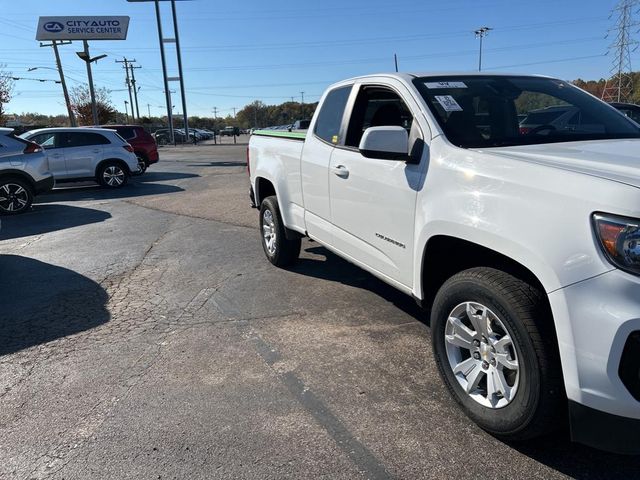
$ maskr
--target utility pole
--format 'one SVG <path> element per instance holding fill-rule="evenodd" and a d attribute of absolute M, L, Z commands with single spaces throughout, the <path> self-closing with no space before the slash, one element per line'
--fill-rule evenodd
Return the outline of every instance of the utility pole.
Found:
<path fill-rule="evenodd" d="M 125 100 L 124 102 L 125 106 L 125 113 L 126 123 L 129 123 L 128 106 L 128 104 L 129 102 Z"/>
<path fill-rule="evenodd" d="M 140 117 L 138 99 L 138 88 L 136 85 L 135 73 L 134 70 L 142 68 L 143 67 L 139 66 L 130 65 L 131 73 L 131 79 L 132 87 L 134 95 L 135 106 L 136 110 L 136 114 L 138 121 L 140 121 Z M 132 112 L 133 110 L 133 104 L 132 106 Z"/>
<path fill-rule="evenodd" d="M 234 115 L 233 114 L 234 118 L 234 120 L 236 116 L 236 112 L 237 108 L 235 107 L 232 108 Z"/>
<path fill-rule="evenodd" d="M 299 92 L 301 93 L 301 119 L 304 119 L 305 115 L 305 111 L 304 96 L 304 91 Z"/>
<path fill-rule="evenodd" d="M 97 56 L 98 57 L 91 58 L 89 50 L 89 46 L 87 40 L 83 40 L 83 51 L 77 52 L 76 53 L 86 64 L 88 79 L 91 100 L 92 108 L 92 114 L 94 125 L 98 125 L 99 123 L 93 79 L 91 65 L 91 63 L 96 62 L 101 59 L 108 56 L 105 54 Z"/>
<path fill-rule="evenodd" d="M 398 61 L 397 54 L 394 53 L 395 72 L 398 72 Z"/>
<path fill-rule="evenodd" d="M 59 71 L 60 80 L 67 109 L 69 120 L 71 127 L 76 127 L 77 123 L 73 111 L 64 75 L 59 53 L 58 46 L 61 45 L 67 45 L 73 43 L 70 41 L 59 41 L 53 40 L 50 44 L 40 43 L 40 47 L 53 47 L 58 73 Z"/>
<path fill-rule="evenodd" d="M 129 74 L 129 67 L 130 63 L 135 62 L 136 59 L 130 60 L 125 57 L 124 56 L 122 61 L 118 60 L 115 60 L 115 63 L 119 63 L 123 64 L 123 68 L 125 69 L 126 75 L 126 85 L 128 90 L 130 103 L 132 107 L 132 113 L 131 117 L 135 123 L 135 116 L 133 111 L 133 107 L 134 103 L 133 102 L 132 89 L 131 82 Z"/>
<path fill-rule="evenodd" d="M 148 110 L 148 116 L 149 120 L 151 118 L 150 105 L 151 104 L 147 104 Z"/>
<path fill-rule="evenodd" d="M 480 38 L 479 58 L 478 71 L 481 71 L 482 67 L 482 56 L 483 38 L 487 35 L 489 31 L 493 30 L 493 28 L 485 26 L 481 27 L 474 31 L 476 38 Z"/>
<path fill-rule="evenodd" d="M 612 53 L 613 60 L 609 78 L 606 83 L 602 95 L 603 101 L 610 101 L 625 102 L 630 100 L 633 92 L 633 85 L 630 53 L 638 48 L 639 42 L 630 36 L 635 32 L 633 28 L 639 26 L 640 22 L 634 20 L 634 11 L 640 4 L 640 0 L 621 0 L 612 11 L 610 17 L 617 13 L 616 25 L 607 32 L 607 38 L 610 33 L 615 32 L 615 39 L 609 47 L 608 53 Z"/>

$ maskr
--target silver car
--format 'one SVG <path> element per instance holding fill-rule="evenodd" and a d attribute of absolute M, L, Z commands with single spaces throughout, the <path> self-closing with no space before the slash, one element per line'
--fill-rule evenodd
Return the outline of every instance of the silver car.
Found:
<path fill-rule="evenodd" d="M 0 214 L 7 215 L 22 213 L 29 209 L 33 201 L 35 195 L 51 190 L 54 185 L 54 178 L 49 169 L 47 158 L 40 146 L 34 143 L 15 136 L 12 128 L 0 128 Z"/>
<path fill-rule="evenodd" d="M 94 180 L 106 188 L 119 188 L 126 184 L 129 176 L 139 171 L 138 160 L 131 145 L 118 135 L 116 131 L 108 129 L 90 128 L 49 128 L 30 131 L 23 134 L 21 138 L 35 142 L 44 148 L 48 158 L 51 171 L 57 182 L 88 180 Z"/>

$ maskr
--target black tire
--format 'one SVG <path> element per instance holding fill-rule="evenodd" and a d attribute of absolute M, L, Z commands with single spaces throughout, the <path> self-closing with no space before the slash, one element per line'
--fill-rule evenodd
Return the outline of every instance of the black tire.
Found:
<path fill-rule="evenodd" d="M 566 403 L 556 338 L 550 311 L 544 299 L 545 294 L 529 284 L 502 271 L 484 267 L 479 267 L 460 272 L 447 280 L 436 295 L 431 314 L 431 326 L 434 355 L 441 376 L 451 394 L 470 418 L 486 431 L 505 441 L 522 441 L 546 434 L 562 425 Z M 452 364 L 447 353 L 447 342 L 445 332 L 450 313 L 468 302 L 487 307 L 502 324 L 512 340 L 510 348 L 517 355 L 518 371 L 517 387 L 510 402 L 500 408 L 484 405 L 474 399 L 463 387 L 459 378 L 470 379 L 470 374 L 454 373 Z M 496 368 L 503 368 L 503 378 L 507 378 L 505 372 L 513 378 L 514 370 L 505 370 L 485 348 L 481 357 L 476 357 L 486 371 L 484 382 L 488 381 L 492 365 Z M 494 395 L 488 395 L 494 402 L 507 400 L 501 392 Z M 473 393 L 482 395 L 482 379 Z M 494 333 L 500 330 L 499 323 L 489 323 L 495 327 Z M 491 345 L 489 341 L 480 345 L 479 349 Z M 489 384 L 485 383 L 485 393 L 489 391 Z"/>
<path fill-rule="evenodd" d="M 123 187 L 128 182 L 128 170 L 121 162 L 115 161 L 105 161 L 98 169 L 96 179 L 99 184 L 107 188 L 114 189 Z"/>
<path fill-rule="evenodd" d="M 139 171 L 134 174 L 134 176 L 139 176 L 143 175 L 146 171 L 148 167 L 148 165 L 145 158 L 141 155 L 137 155 L 138 165 L 140 169 Z"/>
<path fill-rule="evenodd" d="M 4 177 L 0 179 L 0 215 L 15 215 L 28 211 L 32 204 L 34 197 L 33 189 L 30 184 L 21 178 L 13 177 Z"/>
<path fill-rule="evenodd" d="M 280 267 L 286 267 L 291 265 L 297 261 L 301 247 L 301 238 L 289 239 L 286 238 L 285 227 L 282 220 L 279 209 L 276 196 L 269 196 L 262 201 L 260 208 L 260 231 L 263 249 L 269 261 L 274 265 Z M 271 230 L 273 242 L 271 248 L 266 237 L 265 227 Z"/>

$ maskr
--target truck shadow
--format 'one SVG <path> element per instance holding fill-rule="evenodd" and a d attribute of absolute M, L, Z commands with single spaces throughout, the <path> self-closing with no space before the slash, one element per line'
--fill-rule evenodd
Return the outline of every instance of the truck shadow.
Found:
<path fill-rule="evenodd" d="M 89 224 L 102 222 L 112 217 L 108 212 L 93 209 L 62 205 L 35 205 L 31 211 L 21 215 L 7 217 L 3 217 L 0 233 L 0 240 L 4 240 L 29 236 L 42 234 Z"/>
<path fill-rule="evenodd" d="M 312 277 L 341 283 L 347 285 L 368 290 L 378 295 L 418 321 L 428 326 L 428 315 L 417 304 L 414 299 L 380 280 L 376 277 L 336 255 L 327 249 L 315 243 L 308 243 L 307 245 L 303 244 L 304 251 L 316 255 L 324 256 L 324 259 L 301 258 L 289 271 Z"/>
<path fill-rule="evenodd" d="M 593 449 L 579 444 L 571 443 L 567 429 L 563 432 L 558 432 L 552 435 L 520 444 L 512 444 L 512 448 L 529 457 L 572 478 L 583 480 L 592 479 L 640 479 L 640 456 L 617 455 Z"/>
<path fill-rule="evenodd" d="M 70 270 L 33 259 L 15 255 L 0 255 L 0 356 L 10 354 L 31 347 L 94 328 L 109 321 L 110 316 L 106 306 L 109 297 L 106 292 L 100 285 L 86 277 Z"/>

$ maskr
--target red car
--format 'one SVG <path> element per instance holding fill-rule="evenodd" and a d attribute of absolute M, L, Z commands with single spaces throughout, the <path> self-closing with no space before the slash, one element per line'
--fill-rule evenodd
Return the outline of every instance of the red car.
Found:
<path fill-rule="evenodd" d="M 141 175 L 151 164 L 159 162 L 159 155 L 157 145 L 155 140 L 143 127 L 135 125 L 105 125 L 100 127 L 114 130 L 133 147 L 135 153 L 138 157 L 141 169 Z"/>

